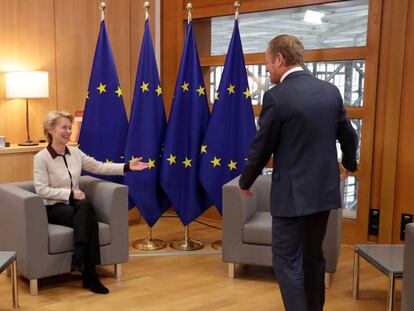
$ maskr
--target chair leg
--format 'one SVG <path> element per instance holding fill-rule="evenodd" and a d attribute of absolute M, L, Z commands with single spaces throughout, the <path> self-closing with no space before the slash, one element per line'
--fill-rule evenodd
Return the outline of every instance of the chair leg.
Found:
<path fill-rule="evenodd" d="M 8 266 L 6 270 L 6 274 L 8 278 L 9 277 L 11 276 L 11 266 Z"/>
<path fill-rule="evenodd" d="M 334 273 L 330 273 L 326 272 L 325 275 L 325 288 L 328 289 L 330 288 L 332 281 Z"/>
<path fill-rule="evenodd" d="M 15 259 L 11 265 L 12 283 L 12 293 L 13 307 L 14 309 L 18 309 L 19 308 L 18 297 L 18 289 L 17 270 L 17 263 Z"/>
<path fill-rule="evenodd" d="M 234 263 L 229 263 L 228 266 L 228 277 L 234 279 L 235 277 L 235 268 L 236 264 Z"/>
<path fill-rule="evenodd" d="M 117 280 L 121 280 L 122 276 L 122 271 L 121 264 L 114 264 L 114 276 Z"/>
<path fill-rule="evenodd" d="M 34 279 L 30 280 L 30 294 L 33 296 L 37 296 L 38 294 L 38 281 L 37 279 Z"/>

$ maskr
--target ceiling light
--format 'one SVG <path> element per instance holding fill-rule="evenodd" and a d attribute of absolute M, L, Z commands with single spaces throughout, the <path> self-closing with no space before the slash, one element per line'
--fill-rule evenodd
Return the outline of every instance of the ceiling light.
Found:
<path fill-rule="evenodd" d="M 322 20 L 321 20 L 325 15 L 325 14 L 320 12 L 309 10 L 306 11 L 306 12 L 303 20 L 308 23 L 315 24 L 322 24 Z"/>

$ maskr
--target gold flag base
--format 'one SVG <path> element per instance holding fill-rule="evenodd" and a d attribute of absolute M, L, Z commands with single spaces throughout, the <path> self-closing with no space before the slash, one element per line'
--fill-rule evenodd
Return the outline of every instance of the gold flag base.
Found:
<path fill-rule="evenodd" d="M 212 248 L 218 250 L 222 250 L 222 241 L 220 240 L 213 242 L 211 246 Z"/>
<path fill-rule="evenodd" d="M 162 240 L 158 239 L 150 239 L 146 238 L 144 239 L 140 239 L 134 242 L 133 245 L 134 248 L 137 249 L 145 251 L 153 251 L 165 248 L 166 246 L 166 242 Z"/>
<path fill-rule="evenodd" d="M 201 241 L 190 238 L 189 231 L 189 227 L 187 224 L 185 227 L 185 236 L 183 239 L 175 240 L 171 242 L 170 246 L 174 249 L 182 251 L 189 251 L 196 250 L 200 249 L 204 247 L 204 243 Z"/>
<path fill-rule="evenodd" d="M 170 245 L 172 248 L 177 250 L 184 251 L 189 251 L 196 250 L 200 249 L 204 247 L 204 243 L 201 241 L 189 238 L 182 238 L 184 239 L 176 240 L 172 241 Z"/>

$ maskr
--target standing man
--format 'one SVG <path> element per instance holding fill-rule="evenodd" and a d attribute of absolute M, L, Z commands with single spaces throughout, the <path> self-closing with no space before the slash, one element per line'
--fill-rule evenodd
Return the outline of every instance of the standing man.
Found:
<path fill-rule="evenodd" d="M 248 158 L 239 182 L 242 193 L 249 198 L 252 194 L 249 189 L 273 154 L 273 167 L 271 193 L 272 241 L 273 266 L 278 280 L 286 311 L 323 311 L 325 296 L 324 276 L 325 268 L 322 246 L 330 210 L 341 207 L 340 194 L 340 177 L 343 179 L 357 168 L 356 160 L 357 136 L 349 121 L 346 117 L 340 92 L 334 85 L 317 79 L 303 69 L 303 44 L 294 36 L 280 35 L 270 41 L 265 55 L 266 69 L 270 75 L 271 83 L 278 84 L 264 94 L 262 110 L 259 121 L 259 129 L 250 147 Z M 340 175 L 337 159 L 336 140 L 341 143 L 343 171 Z"/>

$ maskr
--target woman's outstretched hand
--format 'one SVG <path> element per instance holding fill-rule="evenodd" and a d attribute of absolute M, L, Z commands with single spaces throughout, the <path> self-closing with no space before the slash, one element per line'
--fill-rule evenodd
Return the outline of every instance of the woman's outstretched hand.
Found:
<path fill-rule="evenodd" d="M 150 166 L 149 165 L 147 162 L 141 162 L 142 158 L 143 157 L 141 157 L 134 160 L 130 161 L 130 169 L 133 171 L 138 171 L 146 169 Z"/>

